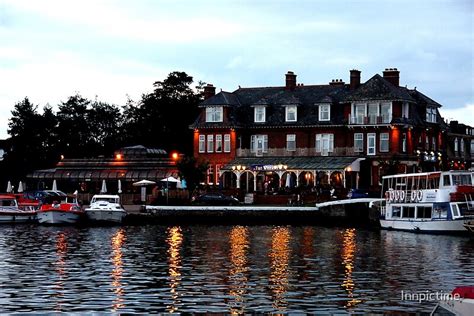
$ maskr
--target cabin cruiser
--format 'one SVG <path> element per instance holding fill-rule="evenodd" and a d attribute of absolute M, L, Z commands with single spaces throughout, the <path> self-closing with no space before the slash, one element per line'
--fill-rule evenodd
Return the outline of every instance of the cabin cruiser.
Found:
<path fill-rule="evenodd" d="M 474 315 L 474 286 L 461 286 L 454 289 L 451 294 L 445 295 L 441 295 L 441 298 L 438 303 L 433 310 L 430 315 L 432 316 L 439 315 L 444 315 L 469 316 Z"/>
<path fill-rule="evenodd" d="M 85 215 L 85 213 L 77 202 L 76 196 L 69 196 L 63 193 L 62 193 L 53 198 L 49 201 L 45 201 L 41 206 L 37 213 L 38 222 L 44 224 L 74 224 L 79 222 Z"/>
<path fill-rule="evenodd" d="M 84 210 L 86 214 L 88 219 L 95 222 L 116 223 L 121 223 L 127 214 L 127 213 L 121 205 L 120 202 L 120 197 L 117 195 L 94 195 L 92 199 L 89 207 Z"/>
<path fill-rule="evenodd" d="M 0 195 L 0 223 L 18 223 L 36 221 L 36 210 L 24 210 L 19 208 L 15 195 Z"/>
<path fill-rule="evenodd" d="M 385 199 L 385 205 L 381 205 L 380 209 L 381 213 L 380 224 L 381 228 L 416 232 L 437 233 L 467 233 L 468 229 L 467 225 L 474 220 L 474 171 L 451 171 L 441 172 L 435 172 L 403 174 L 384 176 L 382 189 Z"/>

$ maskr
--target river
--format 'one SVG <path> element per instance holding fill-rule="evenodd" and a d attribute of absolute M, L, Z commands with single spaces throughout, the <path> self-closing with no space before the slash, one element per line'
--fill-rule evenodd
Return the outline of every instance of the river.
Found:
<path fill-rule="evenodd" d="M 143 226 L 109 227 L 47 227 L 32 225 L 0 225 L 0 312 L 115 312 L 119 313 L 182 312 L 310 312 L 429 312 L 437 302 L 403 298 L 401 293 L 450 292 L 456 285 L 474 285 L 474 262 L 472 258 L 474 240 L 464 237 L 426 235 L 386 231 L 379 232 L 353 228 L 330 228 L 315 226 Z"/>

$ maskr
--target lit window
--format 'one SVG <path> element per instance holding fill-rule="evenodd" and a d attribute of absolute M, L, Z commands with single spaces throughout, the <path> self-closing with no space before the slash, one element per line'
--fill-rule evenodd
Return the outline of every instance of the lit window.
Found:
<path fill-rule="evenodd" d="M 223 107 L 209 107 L 207 108 L 206 109 L 206 122 L 222 122 L 223 120 L 223 114 L 222 116 L 223 111 Z"/>
<path fill-rule="evenodd" d="M 207 151 L 208 153 L 212 153 L 214 150 L 214 139 L 213 135 L 207 135 Z"/>
<path fill-rule="evenodd" d="M 215 151 L 218 152 L 222 152 L 222 135 L 216 135 L 215 140 Z"/>
<path fill-rule="evenodd" d="M 376 134 L 374 133 L 370 133 L 368 134 L 367 135 L 367 155 L 375 155 L 376 153 Z"/>
<path fill-rule="evenodd" d="M 328 155 L 329 152 L 333 152 L 334 150 L 334 135 L 332 134 L 317 134 L 316 137 L 316 142 L 315 146 L 316 152 L 319 152 L 324 156 Z"/>
<path fill-rule="evenodd" d="M 362 133 L 355 133 L 354 136 L 354 152 L 363 152 L 364 144 L 364 134 Z"/>
<path fill-rule="evenodd" d="M 404 133 L 402 135 L 402 152 L 406 152 L 407 150 L 407 135 L 408 134 Z"/>
<path fill-rule="evenodd" d="M 294 134 L 288 134 L 286 138 L 287 138 L 287 150 L 290 151 L 295 151 L 296 149 L 296 135 Z"/>
<path fill-rule="evenodd" d="M 205 151 L 205 146 L 206 136 L 204 135 L 199 135 L 199 145 L 198 147 L 199 153 L 204 153 Z"/>
<path fill-rule="evenodd" d="M 319 121 L 329 121 L 330 119 L 330 104 L 321 104 L 323 105 L 319 105 Z"/>
<path fill-rule="evenodd" d="M 389 150 L 389 134 L 387 133 L 381 133 L 380 136 L 380 152 L 388 152 Z"/>
<path fill-rule="evenodd" d="M 266 109 L 264 106 L 256 106 L 254 109 L 254 121 L 257 122 L 265 122 L 266 118 L 265 119 Z"/>
<path fill-rule="evenodd" d="M 297 107 L 295 106 L 286 106 L 285 115 L 285 121 L 288 122 L 296 122 L 297 120 Z"/>
<path fill-rule="evenodd" d="M 251 152 L 267 152 L 268 148 L 268 135 L 251 135 Z"/>
<path fill-rule="evenodd" d="M 224 137 L 224 152 L 230 152 L 231 150 L 231 145 L 230 134 L 225 134 Z"/>

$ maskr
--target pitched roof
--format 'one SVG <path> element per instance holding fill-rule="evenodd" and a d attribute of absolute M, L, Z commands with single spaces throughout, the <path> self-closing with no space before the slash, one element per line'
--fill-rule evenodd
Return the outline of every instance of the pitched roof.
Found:
<path fill-rule="evenodd" d="M 405 88 L 396 86 L 391 83 L 382 77 L 378 74 L 373 76 L 373 77 L 363 84 L 362 84 L 355 90 L 347 96 L 346 101 L 362 101 L 379 100 L 398 101 L 402 101 L 415 102 L 415 101 Z"/>
<path fill-rule="evenodd" d="M 240 105 L 238 98 L 233 94 L 233 93 L 222 91 L 210 98 L 200 103 L 200 107 L 213 106 L 231 106 Z"/>

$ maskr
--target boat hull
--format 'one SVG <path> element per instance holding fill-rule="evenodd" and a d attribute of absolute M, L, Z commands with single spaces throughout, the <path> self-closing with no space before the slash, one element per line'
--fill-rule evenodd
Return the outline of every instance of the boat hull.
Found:
<path fill-rule="evenodd" d="M 122 222 L 126 215 L 127 214 L 125 210 L 115 210 L 95 209 L 86 209 L 85 212 L 88 219 L 89 220 L 93 222 L 102 223 L 111 223 L 118 224 L 122 223 Z"/>
<path fill-rule="evenodd" d="M 21 223 L 34 222 L 37 220 L 36 216 L 36 212 L 25 212 L 21 211 L 15 212 L 7 212 L 1 211 L 0 214 L 0 223 Z"/>
<path fill-rule="evenodd" d="M 446 234 L 452 234 L 467 233 L 467 229 L 464 225 L 466 221 L 465 219 L 451 220 L 393 220 L 381 219 L 380 224 L 383 229 L 396 230 L 404 231 L 425 233 Z"/>
<path fill-rule="evenodd" d="M 65 224 L 75 224 L 79 222 L 82 214 L 79 212 L 68 211 L 52 210 L 45 211 L 39 211 L 37 215 L 39 223 L 44 224 L 54 224 L 58 225 Z"/>

